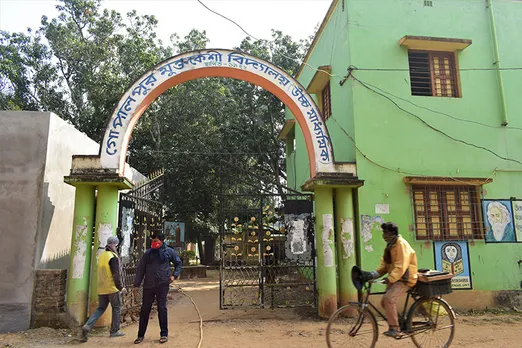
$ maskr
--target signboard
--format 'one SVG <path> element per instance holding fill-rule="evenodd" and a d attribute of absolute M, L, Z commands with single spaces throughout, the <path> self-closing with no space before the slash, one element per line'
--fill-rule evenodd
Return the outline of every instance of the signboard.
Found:
<path fill-rule="evenodd" d="M 177 222 L 165 221 L 164 226 L 164 232 L 167 245 L 177 246 L 185 242 L 185 222 Z"/>
<path fill-rule="evenodd" d="M 516 242 L 515 233 L 515 227 L 513 219 L 512 202 L 509 200 L 483 200 L 482 204 L 483 206 L 483 213 L 486 232 L 485 239 L 487 243 L 512 242 Z M 522 215 L 522 211 L 519 211 L 519 215 Z"/>
<path fill-rule="evenodd" d="M 452 289 L 472 289 L 471 275 L 469 263 L 469 254 L 467 242 L 446 241 L 444 242 L 434 242 L 435 256 L 435 266 L 437 270 L 454 274 L 452 281 Z"/>
<path fill-rule="evenodd" d="M 512 209 L 513 215 L 514 225 L 516 232 L 516 239 L 518 242 L 522 242 L 522 201 L 512 201 Z"/>

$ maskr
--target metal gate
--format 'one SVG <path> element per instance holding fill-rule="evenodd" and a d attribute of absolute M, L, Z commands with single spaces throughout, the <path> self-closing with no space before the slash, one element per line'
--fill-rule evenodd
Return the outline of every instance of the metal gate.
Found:
<path fill-rule="evenodd" d="M 261 188 L 254 188 L 248 183 L 241 185 L 239 190 L 221 182 L 220 211 L 221 222 L 220 227 L 221 253 L 220 276 L 220 307 L 224 309 L 238 307 L 316 307 L 315 257 L 313 210 L 313 195 L 305 194 L 280 186 L 276 189 L 265 185 Z M 237 191 L 250 191 L 242 193 Z"/>
<path fill-rule="evenodd" d="M 122 262 L 123 280 L 124 286 L 131 291 L 124 297 L 123 309 L 124 311 L 135 309 L 141 306 L 141 289 L 133 289 L 132 286 L 135 278 L 137 265 L 147 248 L 150 247 L 150 238 L 148 238 L 152 233 L 162 231 L 163 204 L 162 200 L 164 177 L 163 171 L 156 172 L 146 181 L 138 185 L 133 189 L 126 193 L 120 193 L 119 208 L 119 224 L 118 228 L 120 243 L 119 251 Z"/>

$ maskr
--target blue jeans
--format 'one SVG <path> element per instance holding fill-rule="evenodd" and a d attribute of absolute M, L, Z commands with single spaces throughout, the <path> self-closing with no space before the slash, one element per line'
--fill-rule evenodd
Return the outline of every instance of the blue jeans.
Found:
<path fill-rule="evenodd" d="M 103 314 L 107 308 L 110 302 L 112 309 L 112 319 L 110 333 L 115 333 L 119 331 L 120 327 L 120 319 L 122 303 L 121 293 L 119 292 L 105 295 L 98 295 L 99 303 L 97 308 L 88 320 L 84 327 L 86 329 L 90 331 L 93 327 L 95 323 Z"/>

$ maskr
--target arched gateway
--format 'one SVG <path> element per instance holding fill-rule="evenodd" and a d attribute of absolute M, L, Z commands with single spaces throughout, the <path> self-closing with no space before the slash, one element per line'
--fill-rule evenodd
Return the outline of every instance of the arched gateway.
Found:
<path fill-rule="evenodd" d="M 203 77 L 226 77 L 246 81 L 261 87 L 278 97 L 292 112 L 304 136 L 309 160 L 311 178 L 305 185 L 308 190 L 313 190 L 315 199 L 317 267 L 318 310 L 321 316 L 328 317 L 337 307 L 337 288 L 335 260 L 336 249 L 333 234 L 338 233 L 338 241 L 349 237 L 353 242 L 353 235 L 346 234 L 345 225 L 349 227 L 354 219 L 352 201 L 352 188 L 363 184 L 356 177 L 354 164 L 334 164 L 332 145 L 318 108 L 306 89 L 281 69 L 263 60 L 238 51 L 224 50 L 201 50 L 181 54 L 166 60 L 144 74 L 130 87 L 120 100 L 108 122 L 99 154 L 90 156 L 74 156 L 70 175 L 64 178 L 66 182 L 76 187 L 75 205 L 71 247 L 71 258 L 67 286 L 67 309 L 72 318 L 80 322 L 85 320 L 90 302 L 91 312 L 96 304 L 96 274 L 97 256 L 103 249 L 109 236 L 115 235 L 117 230 L 118 190 L 132 188 L 131 174 L 125 162 L 128 144 L 134 127 L 142 114 L 155 99 L 168 89 L 181 83 Z M 355 253 L 351 253 L 339 260 L 339 278 L 341 303 L 357 296 L 355 289 L 345 288 L 350 286 L 348 266 L 355 263 Z M 336 210 L 343 227 L 333 221 L 333 191 L 339 199 Z M 89 233 L 94 228 L 96 234 Z M 100 323 L 108 323 L 102 319 Z"/>
<path fill-rule="evenodd" d="M 124 173 L 127 148 L 134 126 L 147 107 L 159 96 L 168 89 L 184 82 L 203 77 L 227 77 L 249 82 L 265 89 L 280 99 L 292 112 L 297 120 L 304 135 L 308 153 L 311 177 L 320 172 L 334 172 L 332 149 L 327 130 L 322 121 L 319 111 L 312 98 L 300 84 L 281 69 L 261 59 L 240 52 L 227 50 L 201 50 L 186 53 L 173 57 L 159 64 L 140 77 L 121 98 L 108 123 L 100 150 L 100 163 L 103 168 L 116 170 L 120 174 Z"/>

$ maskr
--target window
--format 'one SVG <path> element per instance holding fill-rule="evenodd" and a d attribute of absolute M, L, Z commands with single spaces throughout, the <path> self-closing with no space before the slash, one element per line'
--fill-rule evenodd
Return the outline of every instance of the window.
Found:
<path fill-rule="evenodd" d="M 420 51 L 410 50 L 408 54 L 411 88 L 412 95 L 417 96 L 459 97 L 457 85 L 457 73 L 455 61 L 455 56 L 453 52 Z"/>
<path fill-rule="evenodd" d="M 330 81 L 324 87 L 322 90 L 321 94 L 322 110 L 324 118 L 324 121 L 328 120 L 331 116 L 332 115 L 331 106 Z"/>
<path fill-rule="evenodd" d="M 451 186 L 413 185 L 412 188 L 415 220 L 416 238 L 419 240 L 464 240 L 483 239 L 484 237 L 480 201 L 478 194 L 477 187 L 469 185 L 463 186 Z"/>

